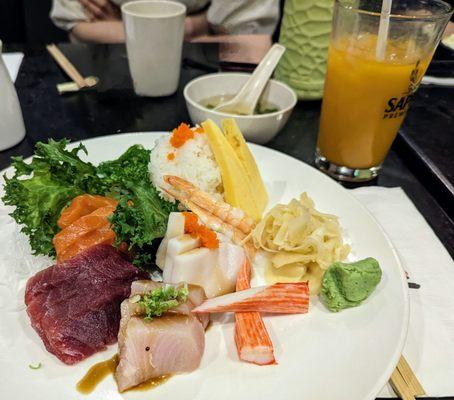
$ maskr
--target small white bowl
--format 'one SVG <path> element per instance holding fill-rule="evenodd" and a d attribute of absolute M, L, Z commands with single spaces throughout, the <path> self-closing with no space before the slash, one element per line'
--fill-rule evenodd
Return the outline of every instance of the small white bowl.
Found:
<path fill-rule="evenodd" d="M 223 95 L 233 95 L 237 93 L 250 76 L 250 74 L 244 73 L 217 73 L 202 76 L 191 81 L 184 87 L 184 95 L 189 114 L 193 124 L 199 124 L 207 119 L 211 119 L 219 125 L 222 118 L 235 118 L 236 121 L 241 131 L 247 140 L 261 144 L 268 142 L 283 128 L 297 102 L 297 97 L 294 91 L 284 83 L 274 80 L 270 80 L 267 85 L 261 99 L 278 107 L 278 111 L 270 113 L 246 116 L 242 115 L 234 115 L 215 111 L 202 106 L 200 102 L 214 96 Z"/>

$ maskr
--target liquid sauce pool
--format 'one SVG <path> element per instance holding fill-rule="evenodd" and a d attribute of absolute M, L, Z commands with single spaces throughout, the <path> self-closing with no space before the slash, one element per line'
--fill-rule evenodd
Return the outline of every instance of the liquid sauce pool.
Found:
<path fill-rule="evenodd" d="M 87 394 L 91 393 L 101 381 L 109 375 L 114 373 L 119 360 L 117 353 L 112 358 L 98 363 L 92 366 L 81 380 L 77 384 L 76 388 L 80 393 Z"/>
<path fill-rule="evenodd" d="M 200 105 L 204 107 L 209 109 L 213 109 L 217 107 L 217 106 L 234 98 L 234 95 L 215 95 L 200 101 Z M 263 114 L 272 113 L 280 110 L 275 104 L 265 101 L 260 101 L 257 105 L 254 114 Z M 236 115 L 235 113 L 231 115 Z"/>
<path fill-rule="evenodd" d="M 98 363 L 92 366 L 81 380 L 77 383 L 76 387 L 79 392 L 83 394 L 88 394 L 94 391 L 98 384 L 109 375 L 114 373 L 119 361 L 118 354 L 115 354 L 112 358 Z M 158 386 L 167 381 L 172 375 L 163 375 L 158 377 L 150 379 L 126 391 L 145 391 Z"/>

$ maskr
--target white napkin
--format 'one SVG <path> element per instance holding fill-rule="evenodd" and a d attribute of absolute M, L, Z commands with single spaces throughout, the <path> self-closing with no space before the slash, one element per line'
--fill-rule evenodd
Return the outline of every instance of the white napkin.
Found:
<path fill-rule="evenodd" d="M 410 289 L 410 324 L 406 343 L 403 353 L 429 397 L 454 396 L 454 262 L 445 248 L 422 216 L 401 188 L 364 187 L 352 191 L 355 197 L 363 203 L 381 225 L 397 249 L 409 277 L 409 281 L 420 285 L 420 289 Z M 388 384 L 380 393 L 380 397 L 396 397 Z"/>
<path fill-rule="evenodd" d="M 3 60 L 5 62 L 6 68 L 13 82 L 15 82 L 16 81 L 20 66 L 22 62 L 24 55 L 25 54 L 21 53 L 17 52 L 18 53 L 6 53 L 2 54 Z"/>

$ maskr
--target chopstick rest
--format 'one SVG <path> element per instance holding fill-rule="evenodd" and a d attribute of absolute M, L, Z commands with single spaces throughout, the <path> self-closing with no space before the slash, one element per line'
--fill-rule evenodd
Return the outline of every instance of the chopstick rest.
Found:
<path fill-rule="evenodd" d="M 76 83 L 71 81 L 72 82 L 66 82 L 58 84 L 57 85 L 57 91 L 58 91 L 60 95 L 67 93 L 70 93 L 79 91 L 80 89 Z M 85 78 L 85 80 L 89 86 L 85 88 L 87 89 L 93 87 L 99 82 L 99 78 L 98 78 L 94 76 L 89 76 Z"/>
<path fill-rule="evenodd" d="M 51 44 L 46 46 L 48 51 L 57 63 L 74 82 L 77 86 L 77 90 L 82 88 L 91 87 L 98 83 L 98 79 L 84 78 L 75 67 L 67 58 L 55 44 Z M 64 84 L 63 89 L 57 86 L 57 89 L 61 95 L 61 90 L 66 91 L 75 91 L 73 86 Z"/>

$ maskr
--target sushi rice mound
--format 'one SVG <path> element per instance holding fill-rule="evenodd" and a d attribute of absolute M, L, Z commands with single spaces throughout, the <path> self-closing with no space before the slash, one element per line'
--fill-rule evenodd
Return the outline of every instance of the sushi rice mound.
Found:
<path fill-rule="evenodd" d="M 221 174 L 213 153 L 209 145 L 207 135 L 203 133 L 195 133 L 194 138 L 186 141 L 181 147 L 177 148 L 173 147 L 170 143 L 171 135 L 165 135 L 156 140 L 155 146 L 151 153 L 149 166 L 150 178 L 152 182 L 158 190 L 160 196 L 168 201 L 175 202 L 175 199 L 162 190 L 161 187 L 170 188 L 170 185 L 164 182 L 163 176 L 168 175 L 174 175 L 184 179 L 195 185 L 203 191 L 213 195 L 219 199 L 223 199 L 223 192 Z"/>

